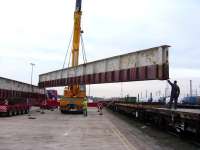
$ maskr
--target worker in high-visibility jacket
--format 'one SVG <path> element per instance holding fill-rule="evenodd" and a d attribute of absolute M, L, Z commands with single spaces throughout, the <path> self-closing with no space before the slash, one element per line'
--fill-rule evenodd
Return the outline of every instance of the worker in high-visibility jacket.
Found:
<path fill-rule="evenodd" d="M 87 116 L 87 113 L 88 101 L 86 96 L 83 100 L 82 104 L 83 108 L 83 112 L 84 116 Z"/>

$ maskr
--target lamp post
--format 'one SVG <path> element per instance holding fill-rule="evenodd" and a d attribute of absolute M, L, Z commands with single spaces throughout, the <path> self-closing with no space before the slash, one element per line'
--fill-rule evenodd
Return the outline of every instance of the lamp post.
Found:
<path fill-rule="evenodd" d="M 31 96 L 33 92 L 33 86 L 32 82 L 33 74 L 33 67 L 36 65 L 34 63 L 30 63 L 31 67 L 31 91 L 28 102 L 28 105 L 31 98 Z M 28 110 L 28 115 L 30 115 L 29 111 Z"/>
<path fill-rule="evenodd" d="M 193 91 L 192 84 L 192 80 L 190 80 L 190 96 L 193 96 Z"/>
<path fill-rule="evenodd" d="M 31 86 L 32 86 L 32 82 L 33 74 L 33 67 L 36 65 L 34 63 L 30 63 L 31 67 L 32 67 L 31 72 Z M 32 88 L 32 92 L 33 92 L 33 88 Z"/>

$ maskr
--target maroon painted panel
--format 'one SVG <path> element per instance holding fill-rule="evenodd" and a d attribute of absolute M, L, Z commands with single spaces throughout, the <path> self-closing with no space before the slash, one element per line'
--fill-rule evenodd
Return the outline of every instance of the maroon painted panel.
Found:
<path fill-rule="evenodd" d="M 112 71 L 111 74 L 111 81 L 114 81 L 115 83 L 115 71 Z"/>
<path fill-rule="evenodd" d="M 98 83 L 101 83 L 101 73 L 96 74 L 98 75 Z"/>
<path fill-rule="evenodd" d="M 159 65 L 158 68 L 158 79 L 161 79 L 159 80 L 164 79 L 168 79 L 169 75 L 168 69 L 169 71 L 168 67 L 170 66 L 163 64 L 165 65 Z"/>
<path fill-rule="evenodd" d="M 70 86 L 72 83 L 71 82 L 71 78 L 67 78 L 67 82 Z"/>
<path fill-rule="evenodd" d="M 88 76 L 87 74 L 88 84 L 91 84 L 91 75 L 89 74 Z"/>
<path fill-rule="evenodd" d="M 121 70 L 120 73 L 120 81 L 123 82 L 128 81 L 127 76 L 127 70 Z"/>
<path fill-rule="evenodd" d="M 105 76 L 106 78 L 106 74 L 105 73 L 101 73 L 101 83 L 105 83 L 106 81 Z"/>
<path fill-rule="evenodd" d="M 136 81 L 136 68 L 131 68 L 130 71 L 130 81 Z"/>
<path fill-rule="evenodd" d="M 80 79 L 80 84 L 84 84 L 84 76 L 81 76 Z"/>
<path fill-rule="evenodd" d="M 158 78 L 157 67 L 156 65 L 152 66 L 148 66 L 147 69 L 147 79 L 151 80 L 154 79 Z"/>
<path fill-rule="evenodd" d="M 122 82 L 123 80 L 123 70 L 120 70 L 119 73 L 119 81 Z"/>
<path fill-rule="evenodd" d="M 60 83 L 61 85 L 60 80 L 56 79 L 55 81 L 55 85 L 60 85 Z"/>
<path fill-rule="evenodd" d="M 129 69 L 127 69 L 127 81 L 130 81 L 131 74 L 131 70 Z"/>
<path fill-rule="evenodd" d="M 53 80 L 52 83 L 53 86 L 55 86 L 57 82 L 55 81 L 57 80 Z"/>
<path fill-rule="evenodd" d="M 72 84 L 76 84 L 76 77 L 72 77 L 71 80 L 72 80 Z"/>
<path fill-rule="evenodd" d="M 49 84 L 51 86 L 53 86 L 52 82 L 54 81 L 49 81 L 48 85 Z"/>
<path fill-rule="evenodd" d="M 2 98 L 3 94 L 1 88 L 0 91 L 0 100 Z"/>
<path fill-rule="evenodd" d="M 76 78 L 74 77 L 72 77 L 72 84 L 76 84 Z"/>
<path fill-rule="evenodd" d="M 6 98 L 10 97 L 12 95 L 12 91 L 7 90 L 6 93 Z"/>
<path fill-rule="evenodd" d="M 10 94 L 12 96 L 18 96 L 16 91 L 11 91 Z"/>
<path fill-rule="evenodd" d="M 89 84 L 90 76 L 89 75 L 85 75 L 85 83 L 88 84 Z"/>
<path fill-rule="evenodd" d="M 70 83 L 70 78 L 68 78 L 66 80 L 68 86 Z"/>
<path fill-rule="evenodd" d="M 61 80 L 59 79 L 56 80 L 56 85 L 61 85 Z"/>
<path fill-rule="evenodd" d="M 86 76 L 84 74 L 83 79 L 84 83 L 86 83 Z"/>
<path fill-rule="evenodd" d="M 112 72 L 107 72 L 106 75 L 106 82 L 113 82 L 112 77 Z"/>
<path fill-rule="evenodd" d="M 47 81 L 47 85 L 50 86 L 51 84 L 50 85 L 51 81 Z"/>
<path fill-rule="evenodd" d="M 100 75 L 99 74 L 95 74 L 95 84 L 100 83 Z"/>
<path fill-rule="evenodd" d="M 56 83 L 56 80 L 53 80 L 52 84 L 54 85 L 52 86 L 56 85 L 57 81 Z"/>
<path fill-rule="evenodd" d="M 9 96 L 9 91 L 7 89 L 5 92 L 5 98 L 8 98 Z"/>
<path fill-rule="evenodd" d="M 88 81 L 90 85 L 92 82 L 92 75 L 90 73 L 88 76 Z"/>
<path fill-rule="evenodd" d="M 45 86 L 43 87 L 47 87 L 47 83 L 46 85 L 47 81 L 44 82 L 42 82 L 40 86 L 39 84 L 39 87 L 42 87 Z M 42 86 L 42 85 L 43 85 L 43 86 Z"/>
<path fill-rule="evenodd" d="M 76 80 L 77 82 L 75 83 L 80 83 L 81 81 L 81 77 L 79 75 Z"/>
<path fill-rule="evenodd" d="M 115 82 L 119 82 L 120 80 L 120 71 L 115 71 L 114 74 L 114 80 Z"/>
<path fill-rule="evenodd" d="M 60 80 L 61 86 L 65 85 L 65 79 L 62 79 Z"/>
<path fill-rule="evenodd" d="M 0 89 L 0 100 L 3 100 L 7 98 L 14 97 L 30 98 L 36 99 L 37 100 L 42 99 L 46 96 L 43 94 L 37 93 L 33 93 L 20 91 L 10 90 Z"/>
<path fill-rule="evenodd" d="M 54 86 L 55 84 L 55 80 L 52 80 L 51 82 L 51 86 Z"/>
<path fill-rule="evenodd" d="M 49 86 L 49 82 L 51 81 L 46 81 L 46 85 Z"/>
<path fill-rule="evenodd" d="M 166 64 L 161 65 L 163 66 L 163 75 L 161 79 L 160 77 L 161 81 L 163 79 L 165 79 L 165 80 L 169 78 L 169 66 L 170 65 Z"/>
<path fill-rule="evenodd" d="M 138 68 L 138 74 L 139 80 L 146 80 L 146 67 L 142 67 Z"/>
<path fill-rule="evenodd" d="M 95 74 L 92 74 L 91 77 L 91 84 L 95 84 Z"/>
<path fill-rule="evenodd" d="M 163 80 L 168 79 L 169 75 L 168 69 L 168 64 L 164 65 L 162 65 L 160 66 L 156 65 L 140 67 L 138 68 L 132 68 L 124 70 L 120 70 L 116 71 L 106 72 L 95 74 L 86 75 L 72 78 L 62 79 L 58 81 L 53 83 L 53 84 L 48 81 L 43 83 L 39 83 L 39 85 L 43 87 L 43 86 L 47 87 L 54 86 L 62 86 L 76 84 L 93 84 L 104 83 L 123 82 L 133 81 L 150 80 L 154 80 L 158 79 Z"/>

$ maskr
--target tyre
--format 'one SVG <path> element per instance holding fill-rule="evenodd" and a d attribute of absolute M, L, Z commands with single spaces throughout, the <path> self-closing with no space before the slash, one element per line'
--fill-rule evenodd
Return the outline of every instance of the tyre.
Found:
<path fill-rule="evenodd" d="M 20 110 L 16 110 L 16 115 L 20 115 Z"/>
<path fill-rule="evenodd" d="M 8 111 L 7 114 L 8 117 L 11 117 L 12 115 L 12 111 Z"/>
<path fill-rule="evenodd" d="M 60 111 L 63 115 L 65 112 L 64 110 L 60 110 Z"/>
<path fill-rule="evenodd" d="M 14 111 L 13 109 L 12 114 L 14 116 L 17 114 L 15 109 Z"/>
<path fill-rule="evenodd" d="M 14 115 L 18 115 L 18 111 L 16 109 L 14 113 L 16 114 Z"/>
<path fill-rule="evenodd" d="M 21 110 L 21 115 L 25 114 L 24 113 L 24 109 Z"/>

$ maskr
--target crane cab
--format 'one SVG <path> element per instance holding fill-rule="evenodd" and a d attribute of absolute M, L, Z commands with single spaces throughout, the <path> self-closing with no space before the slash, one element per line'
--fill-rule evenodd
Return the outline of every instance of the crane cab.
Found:
<path fill-rule="evenodd" d="M 61 98 L 60 103 L 60 109 L 61 113 L 67 113 L 72 112 L 83 113 L 82 103 L 84 98 L 86 95 L 86 86 L 84 85 L 78 85 L 74 87 L 74 90 L 70 85 L 69 87 L 65 87 L 64 92 L 64 96 Z"/>

